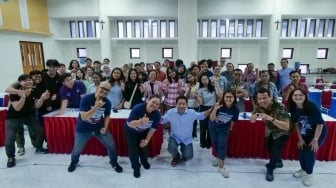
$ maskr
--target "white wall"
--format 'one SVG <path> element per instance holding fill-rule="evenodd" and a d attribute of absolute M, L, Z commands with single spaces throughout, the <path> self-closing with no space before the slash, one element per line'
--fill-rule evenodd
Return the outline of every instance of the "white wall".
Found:
<path fill-rule="evenodd" d="M 75 17 L 73 18 L 80 17 L 91 17 L 95 16 L 97 17 L 99 15 L 98 4 L 100 0 L 47 0 L 48 11 L 49 17 L 54 18 Z"/>
<path fill-rule="evenodd" d="M 0 65 L 2 69 L 0 76 L 0 92 L 4 92 L 4 90 L 8 85 L 17 80 L 18 76 L 23 73 L 22 62 L 19 41 L 43 42 L 44 56 L 45 60 L 52 58 L 56 58 L 60 56 L 59 49 L 54 44 L 53 40 L 51 40 L 51 37 L 20 33 L 18 32 L 14 32 L 4 31 L 0 30 L 0 56 L 1 58 Z"/>

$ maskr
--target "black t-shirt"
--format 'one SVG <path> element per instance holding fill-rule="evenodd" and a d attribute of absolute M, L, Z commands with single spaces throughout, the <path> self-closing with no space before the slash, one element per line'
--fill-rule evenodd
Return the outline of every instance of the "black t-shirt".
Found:
<path fill-rule="evenodd" d="M 7 114 L 6 119 L 20 118 L 21 117 L 27 116 L 34 115 L 34 104 L 36 96 L 32 93 L 30 95 L 26 97 L 24 105 L 20 111 L 16 111 L 13 106 L 12 104 L 9 106 Z M 20 100 L 20 96 L 11 94 L 10 96 L 10 100 L 11 102 L 18 101 Z"/>

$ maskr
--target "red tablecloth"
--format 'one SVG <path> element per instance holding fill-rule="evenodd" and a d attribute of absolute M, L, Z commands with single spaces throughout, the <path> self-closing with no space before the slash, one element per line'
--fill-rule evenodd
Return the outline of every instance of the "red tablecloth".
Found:
<path fill-rule="evenodd" d="M 265 124 L 261 121 L 257 121 L 256 123 L 252 123 L 248 120 L 240 120 L 234 124 L 233 130 L 229 134 L 227 155 L 230 157 L 243 158 L 268 158 L 268 154 L 264 147 Z M 328 128 L 328 135 L 327 139 L 323 145 L 317 153 L 317 160 L 334 161 L 336 160 L 336 122 L 331 122 L 325 121 Z M 293 131 L 285 145 L 282 152 L 282 159 L 298 160 L 298 155 L 297 142 L 298 140 L 296 131 Z"/>
<path fill-rule="evenodd" d="M 44 120 L 45 133 L 49 151 L 51 153 L 71 153 L 73 146 L 74 142 L 75 126 L 77 118 L 73 117 L 44 117 L 43 122 Z M 110 132 L 111 132 L 115 142 L 117 154 L 120 156 L 126 156 L 128 155 L 126 142 L 123 129 L 125 119 L 110 119 L 109 128 Z M 155 132 L 149 144 L 149 156 L 153 157 L 160 154 L 161 146 L 163 142 L 163 129 L 161 125 Z M 105 148 L 96 138 L 91 138 L 87 144 L 82 153 L 85 154 L 103 155 L 107 155 L 107 152 Z"/>
<path fill-rule="evenodd" d="M 3 109 L 5 110 L 1 110 L 0 113 L 0 146 L 4 146 L 5 142 L 5 120 L 7 112 L 7 110 Z"/>

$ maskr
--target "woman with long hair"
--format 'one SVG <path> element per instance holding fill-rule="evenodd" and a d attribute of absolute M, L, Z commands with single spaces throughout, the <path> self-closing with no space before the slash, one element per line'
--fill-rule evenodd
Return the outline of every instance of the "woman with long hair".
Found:
<path fill-rule="evenodd" d="M 224 167 L 224 162 L 226 157 L 227 147 L 227 142 L 229 133 L 233 126 L 234 122 L 238 121 L 239 114 L 239 110 L 236 105 L 237 101 L 236 100 L 235 92 L 231 90 L 226 90 L 222 97 L 215 105 L 213 110 L 210 115 L 209 120 L 210 118 L 209 125 L 209 130 L 214 148 L 217 153 L 217 157 L 218 165 L 219 170 L 225 178 L 229 178 L 229 173 Z"/>
<path fill-rule="evenodd" d="M 295 126 L 297 132 L 298 138 L 299 159 L 300 163 L 301 169 L 293 173 L 293 176 L 297 178 L 302 178 L 302 183 L 306 186 L 311 186 L 313 182 L 312 177 L 313 170 L 315 162 L 315 154 L 324 142 L 327 136 L 327 128 L 318 107 L 311 101 L 308 100 L 307 94 L 303 89 L 299 88 L 294 88 L 290 93 L 288 98 L 287 105 L 289 111 L 291 115 L 291 119 Z"/>
<path fill-rule="evenodd" d="M 130 108 L 131 108 L 135 105 L 143 102 L 142 99 L 142 92 L 140 88 L 141 88 L 140 81 L 138 77 L 138 73 L 137 73 L 136 69 L 130 69 L 128 73 L 128 78 L 125 84 L 124 97 L 126 102 L 127 101 L 131 103 Z M 134 95 L 132 101 L 130 101 L 134 88 L 135 90 Z"/>
<path fill-rule="evenodd" d="M 124 88 L 125 90 L 125 78 L 123 74 L 122 69 L 118 67 L 117 67 L 112 70 L 111 75 L 109 81 L 110 82 L 112 87 L 111 87 L 110 91 L 107 96 L 111 103 L 111 109 L 118 110 L 122 108 L 123 108 L 124 99 L 123 92 Z"/>

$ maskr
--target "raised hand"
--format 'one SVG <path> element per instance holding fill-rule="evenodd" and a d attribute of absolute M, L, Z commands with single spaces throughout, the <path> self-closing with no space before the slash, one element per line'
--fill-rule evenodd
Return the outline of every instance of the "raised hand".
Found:
<path fill-rule="evenodd" d="M 94 107 L 99 108 L 101 107 L 106 103 L 102 101 L 104 100 L 96 100 L 95 103 Z"/>
<path fill-rule="evenodd" d="M 219 101 L 214 105 L 214 109 L 217 110 L 223 106 L 224 105 L 220 105 L 219 102 Z"/>
<path fill-rule="evenodd" d="M 141 119 L 140 117 L 141 125 L 146 124 L 149 122 L 149 119 L 146 115 L 146 113 Z"/>

